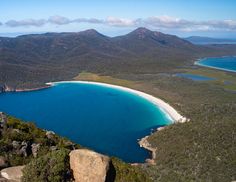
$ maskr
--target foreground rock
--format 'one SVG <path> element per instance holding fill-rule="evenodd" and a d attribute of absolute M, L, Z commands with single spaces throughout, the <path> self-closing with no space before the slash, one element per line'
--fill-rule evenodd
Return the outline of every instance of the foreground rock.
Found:
<path fill-rule="evenodd" d="M 2 156 L 0 156 L 0 170 L 4 168 L 8 167 L 8 163 L 6 158 Z"/>
<path fill-rule="evenodd" d="M 70 166 L 73 171 L 74 179 L 75 177 L 75 182 L 95 182 L 114 181 L 115 176 L 113 171 L 111 170 L 112 166 L 110 158 L 101 154 L 85 149 L 77 149 L 79 150 L 74 150 L 70 152 Z"/>
<path fill-rule="evenodd" d="M 2 170 L 1 171 L 1 176 L 10 181 L 19 182 L 20 182 L 23 175 L 22 170 L 25 167 L 23 166 L 14 166 L 16 167 L 12 167 L 6 168 Z"/>

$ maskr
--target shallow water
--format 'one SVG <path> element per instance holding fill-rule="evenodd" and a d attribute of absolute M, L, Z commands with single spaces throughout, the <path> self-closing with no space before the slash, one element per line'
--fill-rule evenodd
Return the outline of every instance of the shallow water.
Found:
<path fill-rule="evenodd" d="M 196 81 L 206 81 L 215 80 L 215 78 L 208 77 L 200 75 L 192 74 L 182 73 L 179 73 L 175 74 L 176 76 L 190 79 Z"/>
<path fill-rule="evenodd" d="M 9 114 L 27 121 L 34 121 L 36 125 L 42 128 L 55 131 L 58 134 L 66 137 L 75 142 L 99 152 L 120 158 L 128 162 L 142 162 L 149 157 L 149 152 L 139 147 L 137 140 L 150 133 L 151 129 L 172 123 L 167 115 L 153 104 L 143 98 L 131 93 L 116 89 L 91 84 L 71 83 L 62 83 L 50 88 L 31 92 L 5 93 L 0 94 L 0 110 Z"/>
<path fill-rule="evenodd" d="M 213 58 L 207 58 L 201 59 L 201 60 L 196 62 L 196 64 L 202 66 L 209 67 L 222 70 L 226 71 L 235 72 L 236 72 L 236 57 L 234 56 L 229 57 L 231 56 L 227 57 L 223 57 Z"/>

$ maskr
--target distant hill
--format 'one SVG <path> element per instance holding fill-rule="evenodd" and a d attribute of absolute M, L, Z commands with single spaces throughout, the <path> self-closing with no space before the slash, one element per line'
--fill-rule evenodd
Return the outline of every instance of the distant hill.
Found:
<path fill-rule="evenodd" d="M 177 67 L 192 63 L 189 61 L 202 56 L 219 55 L 225 55 L 236 52 L 235 47 L 229 46 L 219 47 L 221 46 L 198 46 L 176 36 L 149 30 L 145 28 L 139 28 L 125 35 L 112 38 L 101 34 L 95 30 L 92 29 L 80 32 L 68 33 L 51 33 L 24 35 L 13 38 L 0 37 L 0 85 L 6 84 L 11 87 L 16 88 L 28 88 L 41 86 L 47 81 L 70 80 L 81 72 L 86 71 L 111 75 L 121 73 L 141 73 L 164 72 L 172 70 Z"/>
<path fill-rule="evenodd" d="M 192 37 L 188 37 L 184 39 L 194 44 L 201 44 L 199 45 L 203 44 L 201 45 L 208 44 L 236 44 L 236 39 L 228 39 L 212 38 L 208 37 L 194 36 L 190 36 Z"/>

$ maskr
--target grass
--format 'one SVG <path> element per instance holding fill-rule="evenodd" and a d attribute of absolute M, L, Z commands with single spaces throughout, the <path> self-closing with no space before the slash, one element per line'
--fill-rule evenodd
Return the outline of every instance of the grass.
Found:
<path fill-rule="evenodd" d="M 236 128 L 235 120 L 236 116 L 236 94 L 225 91 L 225 87 L 221 87 L 218 81 L 197 82 L 190 80 L 171 76 L 171 74 L 161 74 L 157 73 L 147 74 L 118 74 L 114 76 L 100 75 L 87 72 L 83 72 L 73 79 L 78 80 L 85 80 L 101 82 L 124 86 L 146 92 L 162 99 L 166 101 L 179 111 L 183 115 L 190 119 L 190 122 L 182 124 L 174 124 L 159 132 L 155 133 L 148 139 L 152 146 L 157 148 L 156 159 L 156 165 L 143 165 L 134 167 L 117 159 L 113 159 L 114 166 L 117 171 L 117 181 L 150 181 L 148 180 L 166 182 L 185 181 L 226 182 L 236 180 L 236 136 L 235 132 Z M 234 82 L 236 78 L 234 74 L 218 71 L 199 68 L 200 69 L 188 69 L 180 70 L 193 74 L 199 74 L 211 77 L 217 77 L 220 81 L 229 80 Z M 28 133 L 30 132 L 25 125 L 20 126 L 13 121 L 10 125 Z M 22 137 L 31 137 L 26 134 Z M 36 132 L 35 136 L 39 135 Z"/>
<path fill-rule="evenodd" d="M 122 79 L 120 79 L 109 76 L 100 75 L 88 72 L 81 72 L 79 75 L 74 78 L 74 80 L 88 81 L 92 81 L 106 83 L 114 84 L 114 83 L 118 85 L 124 86 L 128 86 L 128 87 L 132 85 L 133 83 L 134 85 L 134 82 Z"/>
<path fill-rule="evenodd" d="M 208 68 L 204 68 L 200 67 L 196 69 L 185 69 L 181 71 L 191 74 L 195 74 L 204 76 L 214 78 L 217 80 L 207 81 L 210 83 L 219 87 L 229 90 L 236 90 L 236 76 L 235 78 L 236 73 L 231 73 L 223 71 Z M 225 84 L 225 82 L 229 82 L 229 84 Z"/>

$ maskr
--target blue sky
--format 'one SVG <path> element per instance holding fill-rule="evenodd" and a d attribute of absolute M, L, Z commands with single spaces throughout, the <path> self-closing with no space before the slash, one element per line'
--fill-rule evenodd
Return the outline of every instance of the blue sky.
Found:
<path fill-rule="evenodd" d="M 93 28 L 107 35 L 112 36 L 120 35 L 128 32 L 140 26 L 144 26 L 150 29 L 183 36 L 198 35 L 216 37 L 231 37 L 236 38 L 236 0 L 83 0 L 0 0 L 0 35 L 14 35 L 24 33 L 51 32 L 78 31 Z"/>

